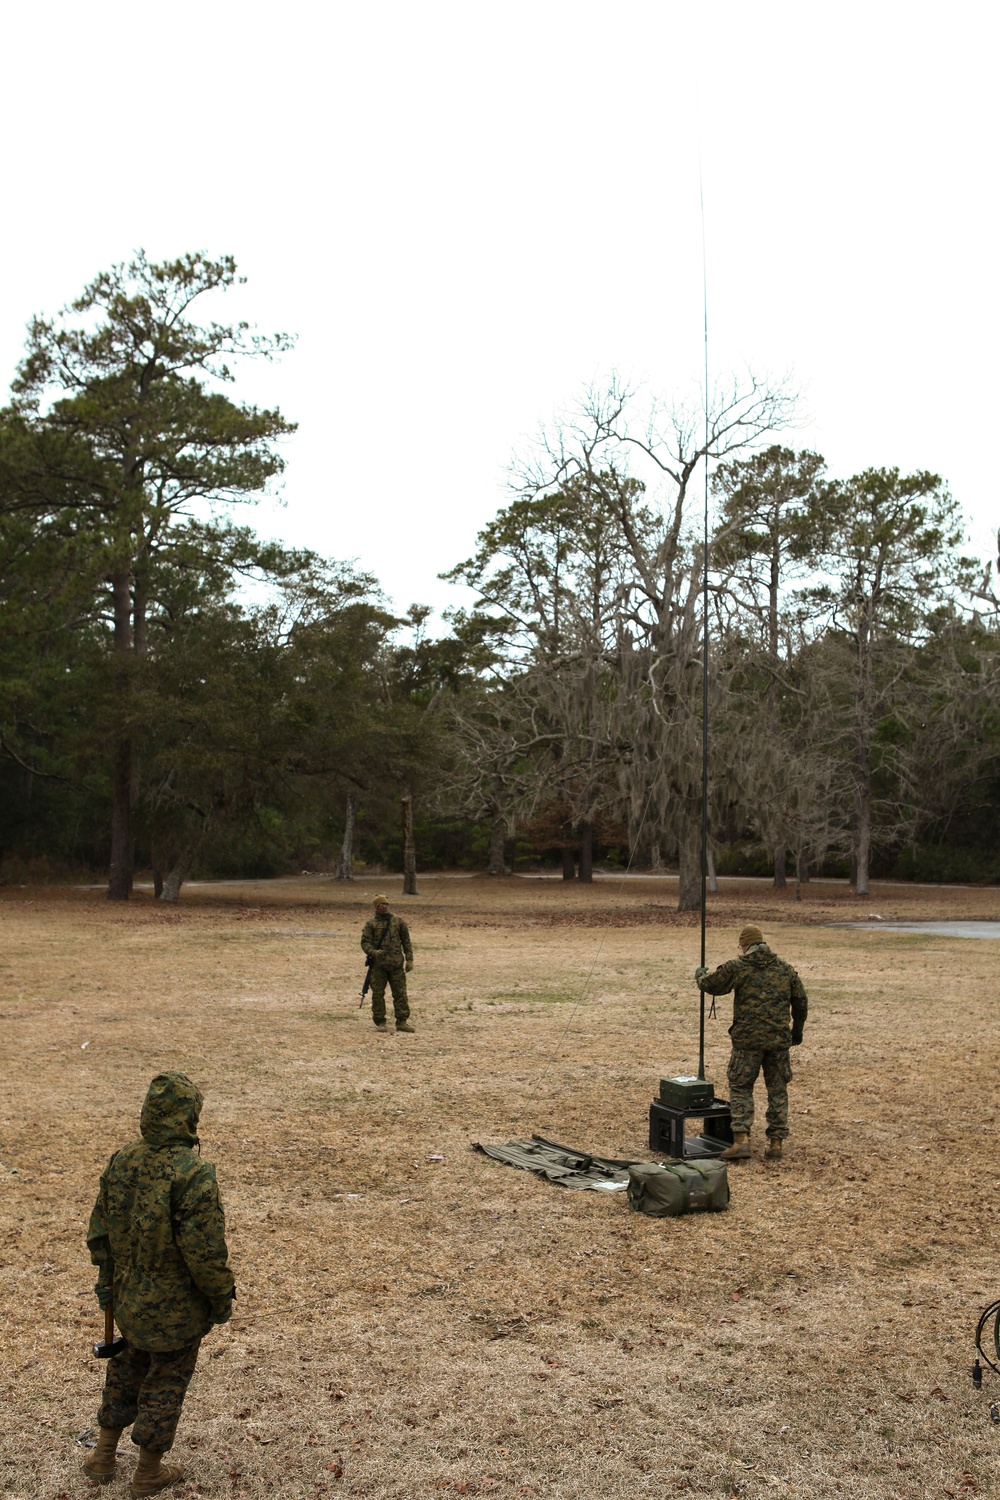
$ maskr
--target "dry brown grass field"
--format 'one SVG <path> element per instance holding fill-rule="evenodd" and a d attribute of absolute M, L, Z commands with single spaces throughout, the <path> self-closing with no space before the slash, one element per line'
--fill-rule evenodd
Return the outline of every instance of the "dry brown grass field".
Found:
<path fill-rule="evenodd" d="M 988 1416 L 1000 1378 L 971 1389 L 972 1335 L 980 1307 L 1000 1293 L 998 1237 L 996 942 L 830 926 L 862 917 L 1000 917 L 1000 891 L 877 886 L 867 905 L 832 883 L 808 886 L 801 904 L 761 882 L 728 881 L 710 903 L 709 963 L 733 956 L 740 922 L 758 920 L 775 949 L 799 967 L 811 999 L 804 1046 L 795 1050 L 787 1160 L 764 1163 L 761 1094 L 752 1162 L 732 1166 L 730 1211 L 654 1221 L 631 1212 L 623 1196 L 569 1192 L 489 1161 L 470 1145 L 538 1133 L 604 1154 L 647 1159 L 647 1108 L 661 1075 L 693 1071 L 697 1061 L 697 918 L 677 918 L 673 882 L 641 879 L 571 888 L 552 880 L 423 878 L 418 898 L 392 898 L 414 933 L 413 1036 L 378 1035 L 359 1006 L 361 925 L 377 882 L 298 881 L 186 888 L 178 907 L 159 908 L 145 892 L 121 908 L 94 891 L 0 890 L 0 1025 L 5 1049 L 0 1134 L 0 1285 L 3 1289 L 0 1494 L 54 1500 L 87 1493 L 76 1436 L 94 1422 L 103 1369 L 89 1354 L 101 1329 L 83 1231 L 107 1155 L 135 1133 L 147 1080 L 165 1067 L 186 1070 L 203 1090 L 202 1149 L 218 1168 L 239 1292 L 237 1316 L 206 1338 L 173 1451 L 189 1473 L 174 1495 L 226 1497 L 664 1497 L 969 1497 L 1000 1493 L 1000 1430 Z M 724 1095 L 730 1000 L 708 1024 L 707 1072 Z M 118 1479 L 104 1494 L 124 1494 L 134 1451 L 127 1441 Z"/>

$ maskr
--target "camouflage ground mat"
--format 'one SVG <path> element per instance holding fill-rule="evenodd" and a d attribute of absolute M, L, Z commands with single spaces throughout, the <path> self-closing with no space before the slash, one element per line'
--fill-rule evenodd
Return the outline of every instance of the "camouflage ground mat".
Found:
<path fill-rule="evenodd" d="M 511 1141 L 500 1146 L 473 1142 L 473 1148 L 504 1164 L 525 1169 L 556 1184 L 572 1188 L 605 1192 L 626 1192 L 629 1182 L 629 1170 L 636 1162 L 600 1157 L 532 1135 L 529 1140 Z"/>

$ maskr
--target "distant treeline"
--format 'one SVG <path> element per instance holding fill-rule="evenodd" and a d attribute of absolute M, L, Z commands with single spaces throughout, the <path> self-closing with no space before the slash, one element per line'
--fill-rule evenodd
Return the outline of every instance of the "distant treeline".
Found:
<path fill-rule="evenodd" d="M 17 880 L 107 871 L 111 898 L 127 899 L 135 869 L 152 867 L 159 894 L 174 900 L 187 876 L 257 876 L 324 868 L 348 879 L 358 863 L 413 875 L 416 867 L 504 871 L 556 864 L 567 878 L 589 879 L 595 867 L 679 868 L 682 909 L 699 896 L 705 595 L 703 517 L 709 505 L 709 847 L 717 874 L 771 874 L 778 885 L 821 872 L 844 876 L 864 895 L 871 873 L 924 880 L 1000 880 L 1000 626 L 990 567 L 960 554 L 963 520 L 939 476 L 880 468 L 838 480 L 819 455 L 778 445 L 794 404 L 786 389 L 748 381 L 718 395 L 706 415 L 647 400 L 615 382 L 592 392 L 511 471 L 511 501 L 480 534 L 474 555 L 443 575 L 476 591 L 476 607 L 452 613 L 446 635 L 430 636 L 426 607 L 391 614 L 375 578 L 338 561 L 264 542 L 233 517 L 282 473 L 281 443 L 295 428 L 278 411 L 240 405 L 229 394 L 235 360 L 279 354 L 291 340 L 194 318 L 197 304 L 236 280 L 235 264 L 198 255 L 153 265 L 143 255 L 98 277 L 68 310 L 34 322 L 0 422 L 0 879 Z M 331 459 L 328 504 L 346 503 Z"/>

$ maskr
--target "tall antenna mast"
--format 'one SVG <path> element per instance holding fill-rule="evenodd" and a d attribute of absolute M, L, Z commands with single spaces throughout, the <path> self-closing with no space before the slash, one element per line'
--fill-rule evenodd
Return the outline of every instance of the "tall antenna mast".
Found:
<path fill-rule="evenodd" d="M 721 1124 L 729 1120 L 729 1111 L 724 1101 L 714 1101 L 714 1087 L 705 1077 L 706 994 L 699 984 L 700 1009 L 698 1075 L 660 1079 L 660 1096 L 650 1107 L 650 1148 L 664 1148 L 677 1157 L 713 1157 L 720 1154 L 726 1135 L 718 1133 Z M 705 966 L 708 853 L 709 650 L 709 605 L 708 576 L 709 516 L 708 462 L 710 439 L 706 239 L 701 164 L 699 153 L 699 186 L 701 201 L 704 326 L 704 437 L 702 456 L 705 465 L 702 591 L 703 629 L 702 654 L 702 730 L 701 871 L 701 965 Z M 683 1123 L 691 1115 L 700 1115 L 705 1125 L 702 1136 L 686 1136 Z M 696 586 L 696 572 L 691 582 Z"/>
<path fill-rule="evenodd" d="M 709 436 L 709 363 L 707 289 L 707 266 L 703 178 L 699 152 L 699 178 L 703 263 L 704 388 L 704 456 L 703 578 L 702 727 L 701 872 L 700 905 L 700 963 L 704 968 L 706 961 L 706 928 L 708 849 L 708 773 L 709 751 L 709 597 L 708 592 L 709 502 L 708 456 Z M 705 1079 L 705 992 L 699 986 L 700 1002 L 698 1079 Z"/>
<path fill-rule="evenodd" d="M 700 1008 L 699 1033 L 699 1063 L 697 1079 L 689 1076 L 661 1079 L 659 1097 L 650 1106 L 650 1149 L 667 1149 L 672 1157 L 714 1157 L 720 1154 L 728 1132 L 729 1110 L 724 1101 L 714 1099 L 714 1088 L 705 1077 L 705 1036 L 706 1006 L 705 993 L 699 984 Z M 709 595 L 708 588 L 709 504 L 708 462 L 711 431 L 709 412 L 709 375 L 706 241 L 702 171 L 699 151 L 699 190 L 701 203 L 704 335 L 704 438 L 702 456 L 705 465 L 702 594 L 703 624 L 702 661 L 702 764 L 701 843 L 701 965 L 705 967 L 708 854 L 709 652 Z M 690 1115 L 701 1115 L 704 1133 L 697 1137 L 685 1135 L 684 1123 Z"/>

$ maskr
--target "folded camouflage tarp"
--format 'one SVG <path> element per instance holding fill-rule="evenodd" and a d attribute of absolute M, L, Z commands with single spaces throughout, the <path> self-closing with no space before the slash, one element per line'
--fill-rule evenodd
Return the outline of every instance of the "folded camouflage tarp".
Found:
<path fill-rule="evenodd" d="M 629 1183 L 629 1168 L 635 1162 L 599 1157 L 549 1141 L 534 1134 L 529 1140 L 511 1141 L 503 1145 L 492 1145 L 475 1142 L 473 1148 L 504 1164 L 529 1170 L 536 1175 L 563 1186 L 607 1192 L 626 1191 Z"/>

